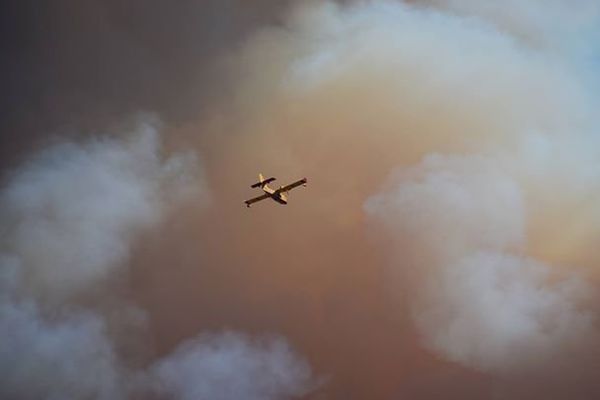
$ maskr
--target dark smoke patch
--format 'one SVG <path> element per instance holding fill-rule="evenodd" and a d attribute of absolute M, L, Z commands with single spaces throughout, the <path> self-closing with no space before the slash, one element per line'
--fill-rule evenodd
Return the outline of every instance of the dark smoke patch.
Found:
<path fill-rule="evenodd" d="M 3 165 L 14 163 L 24 150 L 47 143 L 47 135 L 57 133 L 79 136 L 91 131 L 100 131 L 138 111 L 158 112 L 165 121 L 177 123 L 193 117 L 211 98 L 220 94 L 224 88 L 214 69 L 216 57 L 239 42 L 243 36 L 261 24 L 275 21 L 286 2 L 267 0 L 253 2 L 206 0 L 202 1 L 186 0 L 174 4 L 163 0 L 138 1 L 94 0 L 62 0 L 46 3 L 26 0 L 18 2 L 3 2 L 1 12 L 3 61 L 0 72 L 3 84 L 0 99 L 2 111 L 0 146 Z"/>

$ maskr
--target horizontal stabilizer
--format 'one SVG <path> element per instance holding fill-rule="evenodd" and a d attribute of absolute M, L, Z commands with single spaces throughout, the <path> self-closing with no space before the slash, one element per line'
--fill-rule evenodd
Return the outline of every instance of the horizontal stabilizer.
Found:
<path fill-rule="evenodd" d="M 271 182 L 276 180 L 276 178 L 272 177 L 269 178 L 261 181 L 260 181 L 252 185 L 251 184 L 251 188 L 255 188 L 262 187 L 267 184 Z"/>

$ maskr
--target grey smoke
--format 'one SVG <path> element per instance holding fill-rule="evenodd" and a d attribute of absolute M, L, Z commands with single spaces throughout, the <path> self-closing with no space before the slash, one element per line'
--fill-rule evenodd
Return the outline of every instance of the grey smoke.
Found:
<path fill-rule="evenodd" d="M 114 324 L 132 324 L 144 329 L 144 312 L 111 288 L 115 282 L 122 282 L 132 248 L 139 234 L 150 229 L 156 229 L 172 208 L 191 199 L 200 207 L 208 203 L 208 189 L 195 155 L 183 153 L 165 157 L 161 151 L 158 122 L 144 117 L 123 140 L 103 136 L 76 143 L 62 143 L 45 150 L 11 174 L 0 195 L 0 221 L 2 228 L 0 247 L 0 380 L 0 397 L 10 399 L 122 399 L 141 389 L 130 382 L 136 377 L 147 373 L 143 367 L 135 366 L 118 349 L 124 338 L 116 336 L 120 330 Z M 310 373 L 306 364 L 294 355 L 282 339 L 266 339 L 260 343 L 232 334 L 198 337 L 149 369 L 148 374 L 165 381 L 169 398 L 197 398 L 199 381 L 211 382 L 200 391 L 205 398 L 226 398 L 223 393 L 254 393 L 256 399 L 281 399 L 301 392 L 309 380 Z M 95 302 L 83 301 L 90 292 L 99 295 Z"/>
<path fill-rule="evenodd" d="M 323 253 L 335 248 L 347 232 L 359 238 L 366 220 L 380 249 L 390 254 L 386 284 L 394 297 L 399 321 L 409 309 L 421 343 L 436 356 L 496 377 L 511 373 L 547 372 L 554 367 L 548 360 L 560 360 L 559 365 L 581 378 L 589 369 L 579 356 L 593 348 L 598 335 L 595 281 L 597 277 L 598 197 L 597 104 L 588 56 L 591 49 L 597 53 L 598 14 L 593 2 L 582 0 L 580 9 L 565 1 L 499 2 L 445 1 L 304 2 L 291 13 L 284 29 L 266 29 L 251 39 L 234 60 L 234 95 L 205 127 L 223 135 L 236 131 L 231 148 L 223 150 L 225 160 L 237 159 L 244 166 L 261 162 L 276 170 L 299 171 L 315 177 L 318 196 L 294 222 L 298 232 L 314 231 L 314 227 L 301 224 L 318 214 L 318 227 L 329 228 Z M 350 271 L 371 271 L 377 277 L 379 262 L 364 256 L 359 245 L 343 243 L 333 259 L 319 269 L 326 276 L 344 277 Z M 216 161 L 219 176 L 241 180 L 245 174 Z M 408 346 L 411 339 L 398 334 L 398 343 Z M 586 380 L 584 392 L 593 386 L 592 380 Z M 581 47 L 568 44 L 575 37 Z M 320 262 L 317 254 L 307 264 Z M 310 244 L 311 233 L 302 239 Z"/>
<path fill-rule="evenodd" d="M 42 152 L 13 174 L 1 196 L 0 210 L 4 232 L 3 253 L 14 258 L 20 266 L 24 286 L 37 296 L 45 296 L 46 300 L 65 300 L 87 289 L 92 285 L 109 277 L 128 257 L 133 237 L 143 229 L 157 225 L 168 204 L 184 191 L 197 187 L 191 175 L 195 171 L 194 160 L 190 155 L 181 155 L 162 161 L 158 153 L 159 141 L 157 130 L 148 122 L 144 122 L 134 136 L 124 141 L 102 138 L 88 140 L 82 144 L 69 143 L 59 144 Z"/>
<path fill-rule="evenodd" d="M 116 355 L 111 342 L 106 334 L 105 325 L 101 317 L 93 313 L 85 312 L 72 313 L 57 319 L 41 315 L 35 304 L 29 301 L 18 303 L 3 302 L 0 306 L 0 331 L 2 338 L 0 345 L 0 372 L 2 376 L 0 390 L 0 395 L 7 399 L 116 399 L 123 398 L 123 380 Z"/>
<path fill-rule="evenodd" d="M 295 355 L 285 340 L 280 337 L 269 337 L 254 339 L 239 333 L 227 332 L 219 335 L 202 335 L 193 340 L 184 342 L 174 351 L 151 367 L 147 377 L 154 392 L 174 399 L 191 400 L 196 399 L 235 400 L 240 399 L 261 400 L 295 398 L 305 394 L 312 388 L 310 367 Z"/>
<path fill-rule="evenodd" d="M 445 355 L 450 359 L 478 369 L 505 374 L 545 368 L 558 357 L 575 362 L 576 349 L 596 337 L 597 314 L 585 305 L 590 298 L 592 288 L 575 273 L 556 273 L 551 266 L 526 255 L 526 207 L 523 193 L 518 182 L 496 158 L 477 156 L 445 156 L 433 155 L 426 158 L 420 165 L 392 174 L 383 192 L 370 198 L 364 207 L 372 219 L 385 228 L 396 244 L 393 268 L 402 271 L 395 273 L 409 282 L 401 286 L 411 294 L 414 319 L 428 347 Z"/>
<path fill-rule="evenodd" d="M 280 327 L 300 342 L 320 367 L 336 373 L 327 395 L 337 398 L 438 398 L 440 390 L 450 398 L 488 398 L 501 385 L 496 398 L 597 398 L 597 239 L 600 234 L 597 101 L 598 7 L 595 0 L 478 1 L 474 0 L 302 1 L 286 20 L 238 42 L 249 30 L 233 34 L 239 25 L 249 29 L 277 18 L 282 1 L 241 2 L 185 1 L 182 7 L 151 0 L 142 7 L 113 0 L 63 1 L 35 9 L 34 34 L 16 41 L 3 98 L 9 108 L 4 162 L 32 145 L 30 132 L 46 126 L 102 126 L 139 108 L 152 108 L 175 125 L 190 122 L 207 105 L 198 123 L 169 134 L 169 144 L 187 143 L 204 150 L 216 200 L 208 211 L 201 206 L 186 208 L 168 228 L 160 224 L 177 203 L 170 194 L 191 186 L 176 183 L 197 180 L 178 168 L 188 157 L 148 162 L 153 168 L 122 162 L 133 169 L 123 178 L 135 188 L 115 186 L 120 201 L 141 200 L 140 210 L 124 204 L 120 218 L 93 218 L 102 228 L 92 235 L 113 251 L 93 266 L 94 246 L 71 249 L 60 238 L 76 242 L 98 229 L 79 228 L 48 218 L 63 203 L 45 200 L 38 206 L 30 195 L 5 195 L 4 203 L 18 212 L 20 203 L 37 218 L 3 216 L 1 283 L 7 336 L 6 360 L 26 360 L 25 364 L 2 364 L 2 371 L 14 372 L 3 396 L 34 397 L 50 387 L 54 397 L 138 396 L 180 397 L 213 390 L 211 397 L 232 395 L 238 387 L 255 394 L 291 395 L 303 375 L 299 356 L 285 378 L 264 377 L 248 389 L 246 375 L 227 369 L 222 376 L 235 376 L 236 381 L 207 382 L 186 367 L 203 369 L 210 378 L 221 361 L 235 359 L 216 336 L 201 336 L 147 367 L 133 366 L 121 351 L 124 339 L 106 306 L 128 309 L 118 320 L 155 330 L 160 355 L 206 327 L 228 324 L 258 330 Z M 247 213 L 238 204 L 258 166 L 279 175 L 307 175 L 312 183 L 295 206 Z M 137 295 L 148 302 L 149 316 L 111 289 L 113 279 L 123 283 L 130 255 L 139 275 Z M 225 342 L 272 365 L 281 353 L 244 335 Z M 80 366 L 98 354 L 89 370 L 106 372 L 104 382 L 74 379 L 82 368 L 56 368 L 58 355 L 72 352 L 71 365 Z M 50 265 L 73 278 L 62 281 L 39 266 L 43 260 L 25 239 L 29 235 L 53 238 L 32 240 L 60 253 L 49 256 Z M 85 153 L 109 143 L 133 151 L 127 141 L 99 139 L 68 145 Z M 35 360 L 53 384 L 26 381 Z M 161 240 L 142 242 L 148 247 L 136 254 L 139 232 L 154 231 Z M 231 61 L 228 69 L 211 66 L 217 51 L 223 50 Z M 81 221 L 75 203 L 72 211 L 60 209 L 61 221 Z M 228 22 L 252 8 L 260 18 Z M 93 342 L 96 346 L 64 348 L 67 335 L 75 343 Z M 97 294 L 116 297 L 110 305 L 96 305 Z M 375 247 L 363 237 L 365 223 L 372 231 Z M 395 302 L 383 297 L 383 280 Z M 21 49 L 22 42 L 35 43 L 34 50 Z M 28 179 L 9 179 L 9 187 Z M 110 179 L 123 179 L 107 169 Z M 200 197 L 209 191 L 200 183 Z M 131 376 L 136 385 L 122 383 Z"/>

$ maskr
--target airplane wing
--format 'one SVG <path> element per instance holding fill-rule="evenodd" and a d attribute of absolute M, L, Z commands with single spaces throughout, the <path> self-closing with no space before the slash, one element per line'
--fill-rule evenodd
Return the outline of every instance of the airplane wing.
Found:
<path fill-rule="evenodd" d="M 262 195 L 245 201 L 246 206 L 249 207 L 250 207 L 250 205 L 259 201 L 269 198 L 271 196 L 268 194 L 264 194 Z"/>
<path fill-rule="evenodd" d="M 279 193 L 282 192 L 286 192 L 297 187 L 301 185 L 306 185 L 308 179 L 304 178 L 297 181 L 280 188 L 275 192 Z"/>

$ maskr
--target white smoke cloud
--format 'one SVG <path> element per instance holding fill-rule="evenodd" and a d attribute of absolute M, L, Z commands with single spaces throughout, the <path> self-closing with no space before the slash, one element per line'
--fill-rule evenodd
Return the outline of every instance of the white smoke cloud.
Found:
<path fill-rule="evenodd" d="M 375 170 L 391 159 L 401 165 L 432 152 L 467 152 L 475 156 L 428 156 L 420 166 L 389 182 L 381 195 L 374 196 L 366 205 L 367 214 L 385 228 L 399 252 L 395 254 L 396 273 L 411 278 L 415 318 L 428 346 L 455 361 L 488 371 L 505 372 L 516 366 L 541 368 L 551 356 L 564 355 L 574 346 L 584 346 L 595 334 L 595 313 L 586 303 L 591 288 L 573 271 L 560 275 L 572 263 L 591 262 L 576 255 L 590 253 L 589 239 L 596 231 L 597 212 L 587 199 L 596 198 L 597 152 L 590 150 L 597 143 L 591 134 L 596 123 L 581 71 L 579 48 L 568 47 L 568 57 L 561 53 L 565 38 L 575 35 L 589 41 L 590 22 L 597 20 L 596 6 L 588 2 L 573 11 L 567 2 L 553 2 L 549 10 L 542 3 L 492 5 L 484 2 L 437 2 L 437 8 L 415 8 L 395 2 L 384 1 L 341 7 L 332 4 L 303 8 L 295 14 L 290 24 L 293 34 L 268 37 L 271 50 L 278 39 L 287 46 L 272 64 L 258 59 L 250 71 L 265 70 L 264 62 L 272 66 L 284 65 L 283 85 L 264 103 L 293 100 L 293 113 L 307 126 L 328 138 L 319 137 L 320 151 L 331 142 L 355 141 L 351 154 L 371 151 L 376 154 L 362 170 Z M 345 165 L 340 176 L 365 177 L 358 166 Z M 553 32 L 551 27 L 566 18 L 569 32 Z M 570 230 L 570 235 L 552 235 L 551 224 Z M 589 22 L 584 28 L 573 22 L 582 20 Z M 484 332 L 475 340 L 469 332 Z M 503 8 L 500 16 L 489 10 Z M 259 50 L 265 50 L 264 42 L 258 42 Z M 540 22 L 533 28 L 527 21 Z M 263 54 L 250 46 L 254 54 Z"/>
<path fill-rule="evenodd" d="M 598 293 L 594 285 L 597 239 L 600 228 L 596 104 L 586 81 L 591 74 L 581 62 L 590 48 L 597 20 L 597 4 L 583 0 L 577 8 L 567 1 L 491 2 L 465 0 L 390 2 L 301 2 L 284 27 L 266 29 L 251 40 L 235 58 L 233 98 L 207 125 L 231 150 L 219 148 L 212 161 L 223 177 L 236 181 L 238 171 L 262 161 L 274 170 L 297 171 L 313 177 L 318 195 L 303 208 L 319 216 L 325 262 L 313 253 L 303 260 L 329 270 L 310 287 L 311 298 L 327 298 L 331 276 L 365 267 L 363 253 L 335 241 L 361 236 L 362 218 L 359 205 L 363 203 L 372 231 L 391 255 L 391 286 L 403 297 L 396 308 L 403 311 L 406 300 L 426 347 L 445 358 L 476 369 L 501 374 L 575 365 L 585 350 L 596 360 L 597 312 L 590 298 Z M 171 398 L 236 398 L 240 393 L 260 399 L 301 395 L 307 365 L 278 340 L 258 342 L 241 335 L 199 336 L 144 370 L 128 371 L 107 328 L 111 321 L 100 311 L 79 306 L 76 298 L 123 270 L 138 232 L 156 226 L 171 203 L 171 194 L 190 187 L 189 157 L 160 158 L 155 135 L 149 133 L 126 141 L 102 140 L 53 148 L 14 174 L 0 197 L 2 315 L 0 333 L 11 338 L 2 348 L 1 372 L 10 379 L 1 395 L 30 398 L 47 391 L 49 398 L 127 396 L 129 388 L 122 381 L 132 375 L 140 379 L 134 391 Z M 289 219 L 301 223 L 294 244 L 307 240 L 315 231 L 314 220 L 299 213 Z M 104 373 L 106 381 L 94 382 L 79 374 L 95 354 L 90 370 Z M 224 225 L 233 229 L 244 224 L 236 213 L 223 212 Z M 73 352 L 63 368 L 50 368 L 69 350 Z M 26 376 L 37 364 L 36 383 L 30 386 Z M 580 364 L 572 370 L 578 381 L 587 366 Z M 378 194 L 372 190 L 395 168 Z M 390 388 L 395 374 L 381 374 Z M 65 337 L 78 345 L 68 350 Z"/>
<path fill-rule="evenodd" d="M 43 151 L 11 175 L 0 196 L 0 215 L 3 232 L 0 263 L 2 294 L 0 305 L 0 329 L 3 339 L 1 347 L 0 370 L 5 380 L 0 391 L 8 398 L 84 398 L 115 399 L 123 396 L 123 372 L 111 338 L 107 332 L 106 320 L 99 310 L 81 308 L 75 297 L 106 284 L 108 279 L 126 263 L 132 243 L 137 233 L 158 223 L 171 201 L 177 199 L 185 188 L 175 185 L 170 181 L 198 185 L 194 158 L 185 155 L 163 160 L 159 152 L 159 134 L 151 121 L 143 121 L 128 140 L 102 138 L 81 143 L 63 143 Z M 123 300 L 120 305 L 123 309 L 131 307 Z M 106 296 L 111 296 L 109 291 L 103 290 Z"/>
<path fill-rule="evenodd" d="M 254 400 L 270 400 L 294 398 L 305 395 L 312 386 L 310 369 L 306 363 L 294 354 L 285 340 L 276 337 L 253 339 L 241 334 L 230 332 L 218 335 L 203 335 L 183 343 L 172 353 L 158 362 L 149 369 L 147 378 L 153 392 L 168 398 L 187 400 L 198 399 L 231 400 L 243 399 Z"/>
<path fill-rule="evenodd" d="M 534 260 L 506 254 L 481 252 L 469 255 L 453 264 L 445 265 L 440 273 L 441 283 L 433 289 L 434 293 L 423 294 L 435 300 L 435 304 L 415 309 L 417 326 L 427 335 L 428 345 L 455 361 L 488 371 L 517 374 L 534 368 L 547 367 L 558 357 L 565 359 L 574 356 L 568 354 L 590 338 L 593 333 L 594 314 L 589 310 L 581 310 L 579 305 L 585 300 L 589 287 L 575 277 L 554 283 L 550 280 L 551 268 Z"/>
<path fill-rule="evenodd" d="M 320 191 L 313 209 L 328 223 L 350 229 L 361 226 L 361 218 L 350 208 L 362 202 L 374 235 L 392 255 L 390 273 L 402 277 L 393 281 L 413 310 L 414 320 L 427 346 L 441 356 L 476 369 L 501 373 L 511 370 L 547 370 L 549 358 L 573 362 L 597 335 L 597 313 L 589 300 L 597 291 L 590 277 L 598 258 L 594 244 L 599 233 L 598 190 L 597 102 L 590 89 L 587 57 L 598 31 L 597 5 L 583 0 L 578 8 L 565 1 L 499 2 L 437 1 L 309 2 L 297 8 L 284 29 L 268 29 L 249 43 L 235 65 L 242 69 L 236 88 L 234 115 L 242 120 L 240 129 L 254 145 L 264 160 L 276 159 L 275 168 L 300 169 L 317 177 Z M 378 195 L 373 188 L 396 168 Z"/>
<path fill-rule="evenodd" d="M 411 282 L 413 316 L 427 346 L 453 360 L 478 369 L 504 373 L 549 368 L 551 358 L 575 361 L 581 351 L 598 333 L 595 327 L 597 315 L 588 304 L 593 288 L 584 282 L 581 271 L 565 271 L 570 261 L 580 266 L 591 263 L 587 243 L 596 230 L 597 212 L 586 199 L 595 198 L 598 153 L 591 149 L 596 141 L 589 133 L 595 123 L 584 102 L 555 107 L 556 113 L 540 124 L 534 110 L 548 112 L 535 106 L 546 101 L 540 93 L 532 93 L 532 102 L 526 105 L 520 119 L 512 119 L 513 126 L 499 125 L 495 119 L 498 113 L 478 114 L 489 128 L 478 134 L 485 140 L 504 139 L 495 144 L 468 149 L 472 156 L 435 155 L 426 157 L 418 166 L 392 174 L 381 193 L 370 198 L 365 205 L 366 213 L 386 230 L 396 244 L 394 272 Z M 496 32 L 517 43 L 534 44 L 537 50 L 497 53 L 499 42 L 487 41 L 490 52 L 501 56 L 500 64 L 509 64 L 527 74 L 539 71 L 540 87 L 550 88 L 558 98 L 583 99 L 587 96 L 581 84 L 576 60 L 558 57 L 555 45 L 567 35 L 548 32 L 559 18 L 593 20 L 597 15 L 563 2 L 552 2 L 549 8 L 535 2 L 526 4 L 450 1 L 436 2 L 438 10 L 458 12 L 443 17 L 460 20 L 463 14 L 480 23 L 503 28 Z M 545 73 L 556 68 L 561 69 L 562 85 Z M 517 73 L 504 84 L 513 88 L 520 80 Z M 570 33 L 582 34 L 589 28 L 573 25 Z M 537 57 L 547 59 L 548 67 L 537 63 Z M 494 75 L 483 79 L 494 86 Z M 462 93 L 457 93 L 458 103 L 464 105 Z M 540 25 L 528 26 L 524 21 L 536 21 Z M 495 15 L 491 10 L 500 8 L 503 12 Z M 506 140 L 516 134 L 516 143 Z M 512 63 L 519 58 L 522 65 Z M 499 135 L 492 131 L 500 127 Z M 470 30 L 466 23 L 461 29 Z M 586 7 L 595 9 L 588 1 Z"/>
<path fill-rule="evenodd" d="M 426 4 L 448 13 L 452 13 L 464 17 L 481 19 L 492 24 L 499 30 L 521 41 L 534 48 L 549 52 L 559 52 L 561 57 L 575 55 L 589 50 L 589 35 L 594 34 L 600 14 L 600 6 L 595 0 L 579 0 L 575 1 L 555 0 L 531 0 L 526 2 L 515 0 L 510 0 L 501 2 L 468 0 L 422 0 L 419 4 Z"/>
<path fill-rule="evenodd" d="M 390 189 L 383 194 L 370 198 L 365 206 L 368 213 L 380 215 L 382 222 L 389 225 L 390 230 L 405 229 L 413 235 L 415 241 L 423 243 L 437 243 L 431 256 L 445 260 L 455 258 L 473 249 L 481 248 L 499 251 L 510 249 L 518 250 L 524 238 L 525 221 L 522 194 L 518 185 L 492 158 L 481 156 L 468 157 L 432 155 L 425 158 L 421 164 L 414 168 L 399 170 L 391 176 L 387 185 Z M 392 211 L 398 218 L 385 218 L 384 210 Z"/>
<path fill-rule="evenodd" d="M 163 213 L 165 206 L 192 182 L 193 160 L 190 156 L 179 156 L 163 161 L 158 153 L 159 141 L 157 131 L 149 121 L 139 127 L 139 132 L 127 142 L 101 138 L 81 144 L 70 143 L 60 144 L 44 151 L 12 175 L 0 198 L 0 209 L 5 238 L 2 244 L 3 253 L 16 259 L 22 271 L 22 283 L 37 296 L 46 296 L 46 300 L 68 299 L 107 277 L 127 259 L 133 237 L 142 229 L 155 225 Z"/>
<path fill-rule="evenodd" d="M 0 331 L 2 338 L 0 345 L 0 372 L 2 376 L 1 397 L 8 399 L 76 399 L 80 398 L 101 399 L 123 399 L 123 378 L 113 346 L 106 334 L 104 322 L 100 316 L 88 312 L 72 313 L 62 318 L 52 319 L 41 315 L 35 304 L 31 302 L 16 303 L 0 303 Z"/>
<path fill-rule="evenodd" d="M 487 371 L 508 373 L 546 366 L 556 356 L 563 356 L 595 335 L 595 313 L 582 307 L 589 298 L 590 287 L 574 275 L 567 278 L 553 275 L 551 267 L 524 255 L 525 247 L 526 210 L 519 184 L 493 160 L 481 157 L 430 156 L 421 165 L 394 175 L 386 186 L 387 190 L 369 199 L 365 206 L 367 213 L 385 227 L 396 243 L 395 268 L 403 270 L 402 277 L 408 278 L 415 321 L 429 347 L 455 361 Z"/>
<path fill-rule="evenodd" d="M 132 246 L 141 231 L 156 227 L 170 209 L 187 199 L 193 199 L 200 207 L 207 202 L 207 189 L 194 156 L 187 154 L 177 154 L 167 158 L 162 156 L 156 123 L 145 119 L 126 139 L 98 138 L 79 143 L 62 143 L 43 151 L 11 175 L 0 195 L 0 224 L 2 231 L 0 246 L 0 374 L 0 397 L 12 399 L 121 399 L 140 389 L 129 382 L 145 372 L 132 365 L 118 348 L 128 341 L 119 335 L 125 323 L 143 327 L 144 312 L 111 289 L 111 281 L 122 281 L 121 273 L 126 269 Z M 310 374 L 307 366 L 295 357 L 282 339 L 255 345 L 241 336 L 229 335 L 211 337 L 205 345 L 203 337 L 182 347 L 174 354 L 159 362 L 150 374 L 164 382 L 173 398 L 194 398 L 200 393 L 210 399 L 220 398 L 222 392 L 264 400 L 285 398 L 301 392 Z M 100 300 L 81 302 L 81 298 L 92 291 L 107 299 L 108 308 Z M 220 384 L 212 385 L 212 379 L 221 379 Z M 126 353 L 138 350 L 127 348 Z"/>

